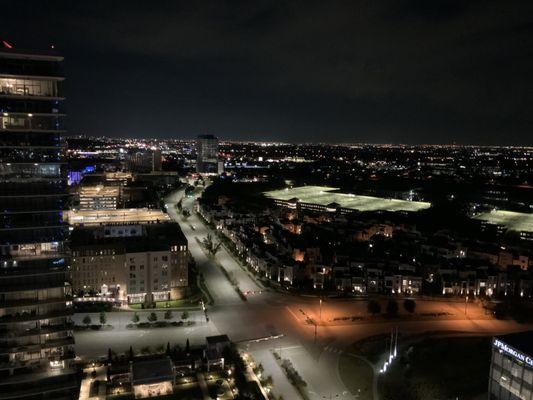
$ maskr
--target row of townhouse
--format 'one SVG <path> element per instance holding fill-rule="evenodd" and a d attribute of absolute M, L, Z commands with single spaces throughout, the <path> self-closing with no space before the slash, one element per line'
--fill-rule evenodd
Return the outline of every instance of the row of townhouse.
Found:
<path fill-rule="evenodd" d="M 321 289 L 327 286 L 337 290 L 357 294 L 370 294 L 375 293 L 413 295 L 420 294 L 423 289 L 423 282 L 436 283 L 439 289 L 434 292 L 452 296 L 478 295 L 497 296 L 509 295 L 527 297 L 532 297 L 533 281 L 530 276 L 529 256 L 501 249 L 495 259 L 480 255 L 479 247 L 470 247 L 459 242 L 454 242 L 450 235 L 443 234 L 430 240 L 424 240 L 417 236 L 421 254 L 436 260 L 444 260 L 429 272 L 420 266 L 394 262 L 370 263 L 366 260 L 362 261 L 355 261 L 348 256 L 337 254 L 332 258 L 323 256 L 322 246 L 315 243 L 298 240 L 302 231 L 302 223 L 296 220 L 279 219 L 275 217 L 249 219 L 235 218 L 231 212 L 212 211 L 208 208 L 200 207 L 202 215 L 216 226 L 222 234 L 232 242 L 238 252 L 257 273 L 284 286 L 290 286 L 305 279 L 311 280 L 314 288 Z M 516 265 L 523 274 L 513 275 L 502 266 Z M 480 268 L 467 267 L 467 263 L 470 258 L 485 266 Z M 457 265 L 452 268 L 447 265 L 446 259 Z M 486 249 L 484 254 L 492 254 Z"/>

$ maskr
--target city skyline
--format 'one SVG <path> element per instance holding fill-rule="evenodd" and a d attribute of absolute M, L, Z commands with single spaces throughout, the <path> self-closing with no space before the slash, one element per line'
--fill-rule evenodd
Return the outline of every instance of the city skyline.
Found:
<path fill-rule="evenodd" d="M 450 1 L 367 4 L 334 2 L 329 5 L 263 2 L 244 5 L 219 2 L 199 4 L 173 3 L 154 8 L 140 2 L 129 2 L 128 7 L 100 2 L 69 7 L 62 1 L 44 5 L 32 1 L 10 3 L 10 18 L 2 26 L 1 37 L 16 48 L 47 49 L 52 44 L 66 59 L 70 133 L 113 136 L 190 138 L 205 133 L 233 140 L 283 139 L 293 142 L 519 145 L 531 145 L 532 118 L 527 111 L 532 101 L 528 87 L 531 58 L 526 50 L 531 44 L 530 25 L 527 21 L 531 5 L 517 2 L 504 8 L 495 2 L 485 5 Z M 16 30 L 22 24 L 30 29 Z"/>
<path fill-rule="evenodd" d="M 380 2 L 256 1 L 159 2 L 155 5 L 139 1 L 47 2 L 6 0 L 7 22 L 0 29 L 0 400 L 191 399 L 249 400 L 320 399 L 397 400 L 456 399 L 533 400 L 533 154 L 531 73 L 529 4 L 443 0 L 384 0 Z"/>

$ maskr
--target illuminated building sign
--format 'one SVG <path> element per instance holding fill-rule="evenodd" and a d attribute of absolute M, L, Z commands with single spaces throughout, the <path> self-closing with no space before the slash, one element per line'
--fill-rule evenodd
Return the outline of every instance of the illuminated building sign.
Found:
<path fill-rule="evenodd" d="M 516 359 L 520 361 L 525 363 L 531 367 L 533 367 L 533 358 L 518 351 L 509 346 L 505 343 L 497 339 L 494 339 L 493 345 L 497 348 L 506 353 L 512 356 Z"/>

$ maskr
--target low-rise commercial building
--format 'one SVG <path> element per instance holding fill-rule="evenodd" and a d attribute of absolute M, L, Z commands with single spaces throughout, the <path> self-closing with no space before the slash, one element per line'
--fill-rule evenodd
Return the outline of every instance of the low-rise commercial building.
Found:
<path fill-rule="evenodd" d="M 73 230 L 71 246 L 72 256 L 72 286 L 75 294 L 98 294 L 120 301 L 132 303 L 144 302 L 150 304 L 154 301 L 161 301 L 182 298 L 188 285 L 187 241 L 178 224 L 174 223 L 162 224 L 89 227 L 78 227 Z"/>

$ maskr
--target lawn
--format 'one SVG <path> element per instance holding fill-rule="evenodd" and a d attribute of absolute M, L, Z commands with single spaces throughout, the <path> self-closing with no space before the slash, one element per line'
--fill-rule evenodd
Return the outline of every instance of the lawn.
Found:
<path fill-rule="evenodd" d="M 373 397 L 372 392 L 372 385 L 373 373 L 370 367 L 363 361 L 347 354 L 342 354 L 339 360 L 339 365 L 338 365 L 340 377 L 346 387 L 352 394 L 357 395 L 359 400 L 372 400 Z"/>
<path fill-rule="evenodd" d="M 474 400 L 486 398 L 490 360 L 490 338 L 484 337 L 461 337 L 451 338 L 428 338 L 401 349 L 400 356 L 392 365 L 388 372 L 379 378 L 378 387 L 382 400 L 412 400 L 435 399 L 449 399 Z"/>

